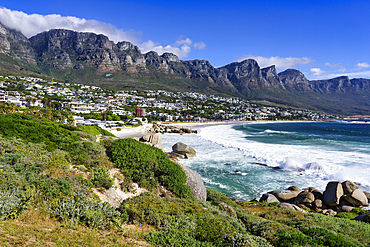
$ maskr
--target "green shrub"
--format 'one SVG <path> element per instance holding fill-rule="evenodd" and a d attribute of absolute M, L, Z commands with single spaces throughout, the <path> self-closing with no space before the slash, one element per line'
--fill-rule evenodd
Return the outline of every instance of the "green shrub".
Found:
<path fill-rule="evenodd" d="M 314 241 L 312 241 L 312 239 L 301 232 L 293 228 L 291 229 L 275 229 L 277 228 L 273 229 L 276 231 L 273 237 L 274 238 L 268 239 L 274 244 L 272 245 L 282 247 L 299 246 L 314 246 L 316 245 Z"/>
<path fill-rule="evenodd" d="M 179 247 L 210 247 L 215 246 L 210 243 L 197 241 L 193 238 L 189 236 L 184 232 L 181 231 L 177 229 L 172 229 L 168 231 L 154 232 L 148 232 L 145 236 L 146 241 L 147 241 L 155 246 L 161 246 L 166 247 L 164 246 Z"/>
<path fill-rule="evenodd" d="M 98 167 L 92 169 L 92 175 L 90 180 L 95 187 L 102 187 L 106 189 L 108 189 L 113 185 L 114 179 L 110 177 L 110 174 L 108 169 L 106 168 L 102 168 Z"/>
<path fill-rule="evenodd" d="M 97 228 L 101 228 L 117 226 L 120 227 L 122 223 L 119 211 L 118 211 L 113 208 L 107 203 L 101 203 L 95 202 L 90 199 L 84 195 L 80 194 L 75 194 L 71 197 L 64 197 L 49 203 L 49 210 L 52 216 L 62 222 L 68 222 L 72 224 L 80 223 L 89 227 Z"/>
<path fill-rule="evenodd" d="M 343 235 L 335 233 L 323 228 L 302 228 L 301 231 L 302 232 L 307 235 L 311 237 L 316 244 L 332 247 L 352 247 L 363 246 L 359 242 L 353 239 L 348 239 L 343 236 Z"/>
<path fill-rule="evenodd" d="M 99 127 L 99 126 L 94 125 L 92 126 L 78 126 L 78 129 L 83 130 L 81 131 L 87 132 L 94 135 L 97 135 L 102 134 L 100 135 L 115 137 L 115 135 L 114 135 L 108 131 L 105 130 Z"/>
<path fill-rule="evenodd" d="M 166 154 L 159 149 L 144 144 L 132 139 L 119 139 L 112 142 L 109 148 L 110 152 L 110 156 L 116 167 L 121 169 L 126 178 L 130 178 L 133 182 L 137 182 L 142 186 L 151 189 L 161 184 L 165 186 L 180 197 L 185 198 L 193 198 L 189 187 L 186 184 L 186 177 L 185 173 L 180 166 L 170 161 Z"/>
<path fill-rule="evenodd" d="M 341 212 L 336 215 L 336 217 L 350 219 L 352 219 L 360 215 L 370 212 L 370 210 L 366 210 L 359 208 L 355 208 L 353 209 L 349 212 Z"/>
<path fill-rule="evenodd" d="M 159 229 L 162 225 L 167 224 L 172 221 L 172 216 L 177 214 L 176 207 L 172 207 L 161 198 L 150 193 L 144 193 L 139 196 L 125 200 L 119 207 L 120 212 L 128 215 L 129 222 L 136 223 L 145 223 L 155 226 Z"/>
<path fill-rule="evenodd" d="M 360 222 L 342 218 L 334 217 L 329 217 L 324 215 L 318 214 L 307 214 L 305 218 L 309 221 L 312 226 L 315 226 L 329 230 L 338 234 L 341 234 L 350 238 L 355 239 L 365 246 L 370 246 L 370 224 L 364 222 Z"/>
<path fill-rule="evenodd" d="M 229 198 L 223 193 L 215 190 L 213 189 L 209 189 L 208 187 L 207 192 L 207 201 L 214 202 L 218 203 L 217 204 L 222 202 L 234 207 L 236 207 L 237 204 Z"/>
<path fill-rule="evenodd" d="M 358 216 L 360 214 L 358 214 L 354 212 L 341 212 L 337 214 L 336 217 L 340 218 L 351 219 L 352 219 Z"/>
<path fill-rule="evenodd" d="M 222 246 L 224 237 L 228 234 L 233 234 L 237 229 L 226 219 L 228 218 L 207 214 L 203 215 L 197 217 L 196 224 L 197 224 L 195 238 L 201 241 L 212 242 L 218 245 Z"/>
<path fill-rule="evenodd" d="M 0 220 L 4 220 L 12 218 L 16 218 L 28 207 L 28 203 L 30 198 L 23 198 L 18 195 L 14 192 L 9 191 L 7 192 L 0 191 Z"/>
<path fill-rule="evenodd" d="M 223 246 L 242 247 L 246 246 L 255 247 L 272 247 L 272 245 L 266 240 L 260 237 L 255 236 L 248 234 L 234 233 L 232 234 L 227 234 L 223 239 Z"/>
<path fill-rule="evenodd" d="M 43 178 L 38 181 L 35 182 L 39 185 L 39 188 L 46 200 L 49 200 L 63 196 L 67 196 L 71 194 L 71 187 L 70 185 L 65 179 L 61 178 L 53 178 L 49 179 L 47 178 Z"/>

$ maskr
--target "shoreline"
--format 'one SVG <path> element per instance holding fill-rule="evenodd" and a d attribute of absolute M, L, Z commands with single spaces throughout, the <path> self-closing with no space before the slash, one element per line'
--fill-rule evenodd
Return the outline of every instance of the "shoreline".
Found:
<path fill-rule="evenodd" d="M 306 122 L 318 122 L 314 121 L 304 120 L 303 121 L 297 120 L 265 120 L 253 121 L 249 120 L 247 121 L 224 121 L 202 122 L 161 122 L 162 125 L 190 127 L 194 127 L 199 128 L 215 126 L 222 125 L 239 125 L 252 123 L 253 124 L 260 123 L 258 124 L 271 123 L 286 123 L 301 122 L 299 123 Z M 127 138 L 140 137 L 144 135 L 149 133 L 153 125 L 152 123 L 148 123 L 137 127 L 125 127 L 110 129 L 112 128 L 107 128 L 106 130 L 113 134 L 118 138 Z M 119 131 L 116 129 L 122 129 Z"/>

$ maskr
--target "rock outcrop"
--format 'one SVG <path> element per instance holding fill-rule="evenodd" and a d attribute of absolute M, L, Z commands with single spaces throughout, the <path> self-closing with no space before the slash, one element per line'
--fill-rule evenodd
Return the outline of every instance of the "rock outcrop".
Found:
<path fill-rule="evenodd" d="M 114 183 L 112 187 L 107 190 L 99 191 L 101 190 L 93 189 L 95 194 L 99 197 L 101 201 L 106 202 L 107 202 L 113 207 L 118 207 L 121 203 L 124 200 L 133 197 L 137 196 L 145 192 L 147 192 L 147 190 L 138 186 L 138 184 L 134 183 L 132 184 L 132 188 L 133 188 L 131 192 L 126 192 L 121 189 L 122 178 L 119 178 L 120 170 L 115 168 L 110 170 L 110 177 L 114 179 Z"/>
<path fill-rule="evenodd" d="M 143 143 L 163 150 L 162 139 L 160 134 L 147 134 L 141 137 L 135 137 L 132 139 L 134 139 Z"/>
<path fill-rule="evenodd" d="M 204 201 L 206 201 L 207 196 L 207 192 L 205 187 L 204 184 L 203 180 L 199 174 L 193 170 L 185 166 L 181 166 L 184 171 L 187 177 L 187 181 L 186 183 L 190 188 L 193 195 L 198 199 Z"/>
<path fill-rule="evenodd" d="M 156 133 L 174 133 L 185 134 L 197 133 L 197 130 L 193 130 L 190 128 L 182 126 L 169 125 L 157 123 L 154 123 L 152 129 L 149 131 Z"/>
<path fill-rule="evenodd" d="M 271 194 L 275 196 L 278 200 L 283 202 L 288 201 L 292 199 L 297 197 L 299 193 L 300 192 L 289 190 L 283 190 L 279 191 L 272 191 Z"/>
<path fill-rule="evenodd" d="M 194 157 L 196 156 L 196 152 L 194 149 L 187 145 L 181 142 L 177 142 L 176 144 L 172 146 L 172 150 L 171 154 L 177 157 L 183 158 L 187 158 Z"/>
<path fill-rule="evenodd" d="M 337 181 L 332 181 L 327 184 L 324 194 L 322 193 L 314 187 L 310 187 L 302 191 L 296 186 L 290 186 L 287 190 L 273 191 L 263 194 L 259 201 L 262 202 L 281 202 L 279 207 L 286 207 L 296 211 L 300 207 L 306 207 L 323 214 L 333 216 L 341 212 L 349 212 L 358 207 L 368 206 L 369 204 L 368 196 L 370 193 L 362 191 L 355 183 L 348 181 L 341 183 Z M 363 216 L 358 219 L 364 219 L 368 217 L 370 221 L 370 216 Z"/>
<path fill-rule="evenodd" d="M 266 194 L 263 194 L 259 201 L 260 202 L 268 202 L 266 203 L 280 202 L 274 195 L 269 193 L 264 193 Z"/>
<path fill-rule="evenodd" d="M 330 182 L 327 184 L 325 192 L 324 191 L 323 201 L 326 205 L 331 206 L 337 206 L 339 205 L 339 201 L 343 194 L 343 188 L 341 183 L 339 182 L 333 181 L 335 182 Z"/>

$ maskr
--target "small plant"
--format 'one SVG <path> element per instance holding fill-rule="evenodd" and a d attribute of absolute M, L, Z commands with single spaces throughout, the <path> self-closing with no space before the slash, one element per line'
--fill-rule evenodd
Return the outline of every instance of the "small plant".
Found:
<path fill-rule="evenodd" d="M 110 177 L 110 174 L 108 169 L 103 167 L 103 168 L 98 167 L 92 169 L 92 176 L 90 180 L 95 187 L 101 187 L 107 189 L 108 189 L 113 185 L 114 179 Z"/>
<path fill-rule="evenodd" d="M 168 231 L 158 232 L 149 232 L 145 235 L 145 239 L 150 243 L 156 246 L 163 247 L 169 246 L 178 247 L 213 247 L 212 243 L 202 242 L 198 241 L 191 237 L 186 234 L 186 233 L 176 229 L 172 229 Z"/>
<path fill-rule="evenodd" d="M 264 239 L 263 238 L 248 234 L 235 233 L 233 234 L 226 234 L 224 238 L 223 237 L 223 242 L 224 246 L 242 247 L 246 246 L 253 247 L 272 247 L 272 246 L 269 242 Z"/>
<path fill-rule="evenodd" d="M 97 228 L 102 228 L 116 226 L 121 227 L 122 221 L 119 211 L 118 211 L 113 208 L 107 203 L 101 203 L 95 202 L 85 196 L 81 194 L 75 194 L 71 197 L 61 198 L 49 204 L 49 210 L 52 216 L 62 222 L 68 222 L 72 224 L 80 223 L 90 227 Z"/>
<path fill-rule="evenodd" d="M 4 192 L 0 191 L 0 220 L 4 220 L 12 218 L 17 218 L 28 206 L 28 202 L 30 198 L 22 198 L 16 195 L 16 194 L 17 193 L 8 191 L 9 192 Z"/>

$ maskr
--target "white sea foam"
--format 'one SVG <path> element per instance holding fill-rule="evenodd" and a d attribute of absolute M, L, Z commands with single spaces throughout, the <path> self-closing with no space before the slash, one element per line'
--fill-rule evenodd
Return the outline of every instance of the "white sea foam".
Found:
<path fill-rule="evenodd" d="M 222 184 L 218 182 L 215 182 L 208 178 L 203 178 L 203 179 L 206 184 L 210 184 L 218 186 L 218 187 L 223 189 L 227 189 L 230 188 L 226 185 Z"/>
<path fill-rule="evenodd" d="M 248 140 L 243 133 L 232 128 L 232 126 L 212 126 L 200 130 L 200 137 L 204 140 L 210 141 L 224 147 L 237 149 L 245 156 L 255 158 L 257 162 L 265 164 L 271 167 L 279 167 L 284 170 L 289 171 L 301 172 L 305 175 L 319 179 L 328 180 L 339 180 L 341 181 L 349 179 L 360 183 L 365 186 L 370 188 L 370 181 L 367 177 L 370 168 L 366 168 L 370 157 L 369 153 L 350 152 L 331 150 L 330 146 L 298 145 L 267 144 Z M 266 133 L 281 132 L 270 130 L 265 130 Z"/>
<path fill-rule="evenodd" d="M 333 180 L 343 181 L 350 180 L 360 183 L 363 189 L 370 190 L 370 181 L 368 177 L 370 170 L 369 162 L 370 158 L 369 146 L 365 143 L 358 146 L 348 143 L 343 143 L 339 140 L 329 140 L 318 141 L 315 136 L 315 143 L 309 141 L 284 144 L 265 143 L 253 141 L 253 137 L 259 136 L 263 138 L 263 130 L 247 126 L 249 133 L 243 130 L 235 129 L 229 125 L 199 127 L 197 135 L 193 134 L 188 135 L 166 134 L 162 137 L 165 150 L 170 151 L 172 145 L 179 141 L 188 144 L 196 150 L 198 155 L 194 158 L 181 160 L 181 163 L 197 171 L 203 178 L 207 187 L 218 189 L 238 199 L 248 200 L 258 196 L 267 191 L 286 188 L 292 185 L 296 185 L 302 188 L 313 186 L 323 191 L 328 181 Z M 246 176 L 236 176 L 232 174 L 236 170 L 240 170 Z M 256 162 L 268 165 L 268 167 L 258 166 Z M 287 132 L 294 137 L 298 135 L 293 132 Z M 269 133 L 264 133 L 267 139 Z M 272 169 L 278 166 L 280 170 Z"/>

